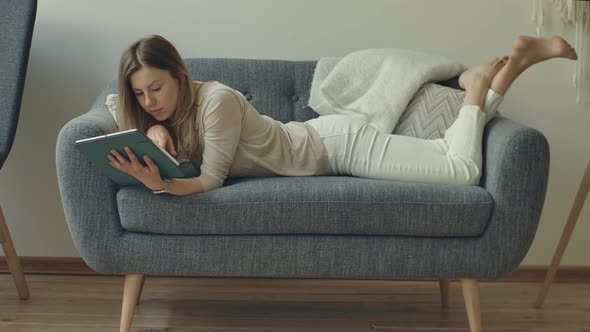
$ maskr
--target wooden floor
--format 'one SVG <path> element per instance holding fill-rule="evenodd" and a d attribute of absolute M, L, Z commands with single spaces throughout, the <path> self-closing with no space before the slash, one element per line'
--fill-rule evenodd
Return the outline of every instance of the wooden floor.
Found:
<path fill-rule="evenodd" d="M 438 282 L 251 279 L 213 279 L 148 277 L 134 321 L 134 331 L 265 331 L 289 332 L 304 331 L 335 332 L 396 331 L 469 331 L 459 282 L 453 282 L 451 290 L 451 309 L 440 309 Z M 31 292 L 31 300 L 19 301 L 9 274 L 0 274 L 0 331 L 5 332 L 73 332 L 118 331 L 123 283 L 123 277 L 40 275 L 26 275 Z M 485 282 L 480 284 L 481 306 L 484 331 L 552 332 L 557 331 L 583 332 L 590 331 L 590 284 L 555 284 L 551 289 L 543 310 L 536 310 L 532 308 L 539 287 L 537 283 L 499 283 Z"/>

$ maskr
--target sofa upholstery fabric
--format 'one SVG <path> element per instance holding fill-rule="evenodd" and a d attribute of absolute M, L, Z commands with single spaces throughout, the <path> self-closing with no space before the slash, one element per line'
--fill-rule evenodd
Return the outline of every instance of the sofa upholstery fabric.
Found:
<path fill-rule="evenodd" d="M 119 188 L 82 156 L 73 145 L 74 140 L 116 131 L 115 122 L 105 106 L 106 95 L 116 91 L 116 83 L 112 83 L 99 95 L 90 111 L 72 120 L 63 127 L 58 138 L 56 155 L 59 184 L 67 222 L 75 244 L 84 260 L 96 271 L 111 274 L 140 273 L 152 275 L 392 279 L 496 278 L 514 270 L 526 254 L 534 237 L 545 197 L 549 165 L 549 149 L 545 137 L 539 132 L 503 117 L 492 119 L 486 127 L 483 140 L 483 173 L 479 186 L 451 186 L 342 177 L 276 178 L 230 179 L 222 189 L 186 197 L 154 196 L 145 187 Z M 315 61 L 301 61 L 227 59 L 187 59 L 194 80 L 217 80 L 242 92 L 259 111 L 281 121 L 303 121 L 317 116 L 307 105 Z"/>

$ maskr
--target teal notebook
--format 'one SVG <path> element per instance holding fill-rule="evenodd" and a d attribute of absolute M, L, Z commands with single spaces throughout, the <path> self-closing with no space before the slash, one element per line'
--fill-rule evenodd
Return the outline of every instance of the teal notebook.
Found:
<path fill-rule="evenodd" d="M 149 155 L 158 167 L 162 178 L 176 178 L 185 177 L 185 175 L 179 167 L 179 163 L 165 150 L 159 146 L 138 129 L 124 131 L 75 141 L 75 146 L 104 173 L 109 176 L 112 180 L 121 185 L 135 185 L 142 184 L 138 180 L 131 176 L 112 167 L 109 162 L 107 156 L 112 149 L 116 150 L 127 158 L 124 148 L 129 147 L 143 164 L 143 155 Z"/>

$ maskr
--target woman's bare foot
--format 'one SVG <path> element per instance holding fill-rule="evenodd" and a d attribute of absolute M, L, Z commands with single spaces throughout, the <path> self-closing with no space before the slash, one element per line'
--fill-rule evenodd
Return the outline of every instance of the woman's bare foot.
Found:
<path fill-rule="evenodd" d="M 509 57 L 505 56 L 500 57 L 495 57 L 466 71 L 461 74 L 459 79 L 459 83 L 462 88 L 466 90 L 476 85 L 485 85 L 487 89 L 496 75 L 502 68 L 506 63 Z"/>
<path fill-rule="evenodd" d="M 559 36 L 551 36 L 538 38 L 529 36 L 518 36 L 513 43 L 512 53 L 509 60 L 524 69 L 532 65 L 545 60 L 553 58 L 563 58 L 575 60 L 577 59 L 577 54 L 574 48 L 569 43 Z"/>
<path fill-rule="evenodd" d="M 496 57 L 489 60 L 462 73 L 459 79 L 460 86 L 467 91 L 463 101 L 463 105 L 470 105 L 479 106 L 483 112 L 484 99 L 488 89 L 489 89 L 494 78 L 505 65 L 507 63 L 508 57 L 504 56 L 505 57 Z"/>

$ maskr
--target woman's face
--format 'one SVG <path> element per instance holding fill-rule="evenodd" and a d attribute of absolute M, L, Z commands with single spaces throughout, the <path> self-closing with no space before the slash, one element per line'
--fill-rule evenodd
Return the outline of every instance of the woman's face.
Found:
<path fill-rule="evenodd" d="M 131 75 L 129 79 L 130 85 L 137 101 L 144 110 L 158 121 L 164 121 L 170 118 L 176 110 L 179 91 L 179 84 L 177 80 L 173 78 L 169 71 L 159 69 L 152 67 L 144 66 Z"/>

